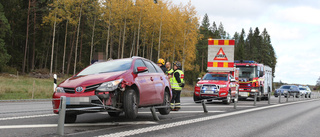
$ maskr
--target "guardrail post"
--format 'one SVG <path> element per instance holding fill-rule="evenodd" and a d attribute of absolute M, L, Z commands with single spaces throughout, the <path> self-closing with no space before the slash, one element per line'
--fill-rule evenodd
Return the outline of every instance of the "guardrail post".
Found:
<path fill-rule="evenodd" d="M 268 104 L 270 104 L 270 99 L 271 101 L 270 94 L 271 92 L 268 92 Z"/>
<path fill-rule="evenodd" d="M 288 102 L 288 99 L 290 96 L 291 95 L 287 94 L 286 102 Z"/>
<path fill-rule="evenodd" d="M 257 97 L 257 93 L 255 93 L 254 96 L 254 106 L 256 106 Z"/>
<path fill-rule="evenodd" d="M 64 124 L 65 120 L 66 108 L 66 96 L 61 96 L 60 99 L 59 118 L 58 123 L 58 127 L 57 131 L 58 135 L 64 135 Z"/>
<path fill-rule="evenodd" d="M 204 113 L 208 113 L 208 111 L 204 102 L 204 100 L 201 101 L 204 111 Z"/>
<path fill-rule="evenodd" d="M 294 93 L 293 96 L 293 101 L 295 101 L 296 93 Z"/>
<path fill-rule="evenodd" d="M 278 103 L 281 103 L 281 91 L 280 93 Z"/>
<path fill-rule="evenodd" d="M 238 108 L 237 107 L 238 95 L 238 93 L 236 93 L 234 101 L 234 109 Z"/>
<path fill-rule="evenodd" d="M 156 113 L 155 109 L 156 108 L 152 107 L 150 109 L 153 117 L 155 121 L 159 121 L 160 120 Z"/>

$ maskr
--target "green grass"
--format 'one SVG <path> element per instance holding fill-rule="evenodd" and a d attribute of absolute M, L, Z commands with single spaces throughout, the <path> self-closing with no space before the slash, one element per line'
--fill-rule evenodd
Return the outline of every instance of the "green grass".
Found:
<path fill-rule="evenodd" d="M 53 78 L 48 79 L 44 79 L 36 78 L 25 76 L 14 77 L 9 75 L 0 75 L 0 100 L 7 100 L 28 99 L 47 99 L 52 97 L 53 91 Z M 181 97 L 192 97 L 193 95 L 193 85 L 185 85 L 181 94 Z M 58 84 L 64 80 L 64 78 L 58 78 Z"/>
<path fill-rule="evenodd" d="M 1 75 L 0 78 L 0 100 L 24 99 L 44 99 L 51 98 L 53 93 L 53 78 L 49 79 L 43 79 L 35 78 L 24 76 L 15 77 L 6 75 Z M 60 83 L 63 79 L 59 80 L 58 78 L 58 83 L 60 80 Z"/>

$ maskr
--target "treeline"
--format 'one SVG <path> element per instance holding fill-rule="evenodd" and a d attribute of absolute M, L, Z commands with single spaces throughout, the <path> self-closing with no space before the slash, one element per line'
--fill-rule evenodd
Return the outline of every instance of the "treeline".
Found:
<path fill-rule="evenodd" d="M 272 45 L 270 36 L 265 28 L 261 33 L 257 26 L 254 31 L 250 27 L 248 34 L 246 34 L 244 29 L 242 29 L 241 33 L 236 32 L 231 38 L 230 34 L 225 31 L 222 23 L 220 23 L 218 27 L 214 21 L 210 26 L 208 15 L 205 14 L 201 23 L 200 29 L 199 33 L 203 36 L 198 42 L 197 47 L 197 57 L 196 62 L 200 62 L 200 72 L 205 71 L 207 67 L 207 61 L 208 41 L 207 43 L 208 38 L 219 39 L 235 39 L 235 55 L 234 60 L 253 60 L 257 62 L 262 63 L 269 66 L 273 68 L 273 75 L 274 77 L 275 67 L 277 62 L 277 58 L 274 49 Z"/>
<path fill-rule="evenodd" d="M 69 74 L 73 74 L 87 66 L 94 60 L 101 58 L 105 60 L 110 58 L 114 59 L 135 56 L 140 56 L 155 61 L 159 58 L 163 58 L 167 61 L 181 61 L 185 74 L 185 78 L 188 83 L 192 84 L 196 78 L 206 72 L 207 64 L 208 38 L 221 39 L 236 39 L 235 52 L 235 60 L 254 60 L 258 62 L 266 64 L 272 67 L 274 72 L 276 64 L 276 56 L 270 40 L 270 36 L 265 28 L 261 34 L 257 27 L 254 31 L 250 28 L 248 35 L 242 28 L 241 33 L 236 32 L 232 37 L 225 31 L 222 22 L 217 26 L 214 21 L 211 26 L 207 14 L 199 25 L 199 19 L 195 8 L 189 3 L 185 5 L 176 5 L 172 4 L 171 0 L 157 0 L 157 4 L 152 0 L 9 0 L 0 0 L 0 72 L 16 73 L 18 71 L 23 73 L 27 73 L 35 71 L 44 71 L 48 73 Z"/>
<path fill-rule="evenodd" d="M 157 0 L 157 4 L 152 0 L 108 0 L 104 1 L 98 0 L 8 0 L 1 0 L 0 13 L 2 22 L 7 20 L 6 28 L 1 25 L 1 34 L 6 32 L 5 36 L 1 35 L 1 49 L 6 49 L 7 51 L 1 53 L 1 61 L 6 60 L 1 67 L 1 71 L 19 71 L 23 73 L 27 73 L 41 69 L 47 69 L 51 73 L 73 74 L 77 72 L 90 64 L 92 60 L 97 59 L 97 55 L 103 55 L 98 59 L 110 59 L 125 58 L 133 56 L 140 56 L 155 61 L 159 58 L 163 58 L 167 61 L 181 61 L 185 70 L 193 70 L 193 64 L 191 64 L 195 58 L 195 51 L 198 35 L 198 21 L 197 14 L 194 7 L 190 3 L 186 5 L 175 5 L 169 0 Z"/>

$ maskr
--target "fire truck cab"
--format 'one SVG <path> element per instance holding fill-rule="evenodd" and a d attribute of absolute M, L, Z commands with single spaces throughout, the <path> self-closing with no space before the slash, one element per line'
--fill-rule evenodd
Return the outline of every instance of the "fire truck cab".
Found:
<path fill-rule="evenodd" d="M 268 100 L 268 93 L 272 91 L 272 70 L 269 66 L 258 63 L 254 61 L 238 60 L 234 61 L 236 68 L 240 69 L 239 70 L 239 99 L 254 98 L 255 94 L 257 94 L 257 101 L 264 99 Z"/>

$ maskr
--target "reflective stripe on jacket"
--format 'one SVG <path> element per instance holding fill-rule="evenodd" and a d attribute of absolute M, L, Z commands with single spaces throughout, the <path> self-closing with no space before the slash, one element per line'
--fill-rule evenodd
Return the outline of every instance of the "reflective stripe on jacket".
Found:
<path fill-rule="evenodd" d="M 172 80 L 172 82 L 170 79 L 171 84 L 171 88 L 177 90 L 182 90 L 182 87 L 179 86 L 183 83 L 184 83 L 184 73 L 180 70 L 176 70 L 174 73 L 178 72 L 181 80 L 181 83 L 178 83 L 178 82 L 174 76 L 174 75 L 173 73 Z"/>

